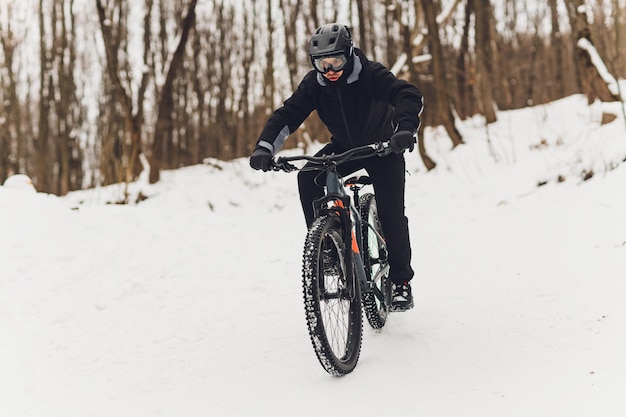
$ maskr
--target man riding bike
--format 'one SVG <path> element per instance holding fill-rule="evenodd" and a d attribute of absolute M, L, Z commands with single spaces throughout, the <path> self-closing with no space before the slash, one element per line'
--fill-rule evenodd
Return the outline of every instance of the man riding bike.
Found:
<path fill-rule="evenodd" d="M 330 142 L 315 155 L 339 153 L 358 146 L 389 139 L 393 153 L 383 158 L 373 157 L 346 163 L 338 166 L 338 172 L 344 176 L 363 168 L 371 178 L 378 203 L 378 213 L 388 249 L 389 279 L 392 283 L 392 311 L 406 311 L 414 306 L 410 282 L 414 275 L 411 265 L 411 251 L 407 218 L 405 214 L 405 169 L 404 149 L 413 150 L 423 104 L 422 95 L 418 88 L 396 77 L 380 63 L 369 60 L 361 50 L 355 47 L 348 27 L 337 23 L 330 23 L 317 28 L 309 41 L 309 55 L 314 69 L 307 73 L 296 90 L 269 118 L 262 130 L 250 160 L 251 168 L 266 171 L 270 169 L 273 156 L 277 154 L 290 134 L 295 132 L 314 109 L 332 135 Z M 311 226 L 314 220 L 313 201 L 323 196 L 323 190 L 314 182 L 318 172 L 304 170 L 298 173 L 299 193 L 307 227 Z"/>

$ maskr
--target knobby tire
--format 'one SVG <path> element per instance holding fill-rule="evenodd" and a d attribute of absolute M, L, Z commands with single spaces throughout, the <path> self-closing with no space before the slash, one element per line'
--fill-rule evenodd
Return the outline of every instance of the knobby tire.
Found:
<path fill-rule="evenodd" d="M 344 253 L 351 248 L 344 243 L 340 220 L 336 215 L 328 214 L 317 218 L 308 232 L 304 248 L 303 261 L 303 291 L 307 326 L 314 350 L 321 365 L 329 373 L 336 376 L 341 376 L 351 372 L 356 366 L 360 353 L 362 337 L 362 324 L 360 287 L 352 278 L 347 276 Z"/>
<path fill-rule="evenodd" d="M 359 200 L 360 214 L 362 221 L 362 243 L 361 247 L 363 254 L 365 271 L 371 286 L 371 291 L 364 292 L 362 296 L 363 308 L 368 321 L 372 328 L 379 329 L 384 326 L 389 312 L 390 288 L 390 283 L 386 275 L 374 279 L 377 272 L 387 265 L 387 257 L 385 245 L 379 240 L 374 231 L 369 225 L 373 227 L 380 236 L 383 236 L 382 229 L 379 221 L 375 197 L 372 193 L 368 193 L 361 196 Z"/>

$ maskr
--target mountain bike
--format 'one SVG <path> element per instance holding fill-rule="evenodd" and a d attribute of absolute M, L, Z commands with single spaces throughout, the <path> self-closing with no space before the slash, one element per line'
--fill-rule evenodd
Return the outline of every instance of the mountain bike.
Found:
<path fill-rule="evenodd" d="M 383 157 L 391 152 L 388 142 L 379 142 L 374 144 L 358 147 L 339 154 L 316 156 L 303 155 L 277 158 L 272 161 L 272 170 L 289 172 L 300 169 L 321 171 L 315 182 L 325 175 L 324 193 L 323 197 L 314 202 L 315 219 L 306 236 L 303 254 L 302 279 L 306 320 L 313 347 L 321 366 L 332 375 L 341 376 L 351 372 L 355 368 L 360 354 L 363 328 L 361 304 L 371 327 L 378 329 L 383 327 L 390 311 L 391 295 L 391 284 L 388 278 L 389 269 L 386 246 L 378 216 L 375 195 L 369 192 L 359 195 L 359 190 L 372 183 L 368 176 L 354 176 L 343 182 L 337 170 L 337 166 L 347 161 L 377 156 Z M 310 162 L 303 169 L 292 164 L 295 160 Z M 345 186 L 352 190 L 352 196 L 348 195 Z"/>

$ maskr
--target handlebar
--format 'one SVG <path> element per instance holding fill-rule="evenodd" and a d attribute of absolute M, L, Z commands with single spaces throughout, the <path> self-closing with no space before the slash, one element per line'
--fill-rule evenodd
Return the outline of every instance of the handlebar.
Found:
<path fill-rule="evenodd" d="M 300 155 L 288 157 L 279 157 L 272 160 L 271 170 L 289 172 L 301 169 L 290 163 L 294 161 L 306 161 L 321 167 L 328 167 L 341 164 L 349 160 L 363 159 L 374 155 L 383 157 L 389 155 L 392 151 L 388 141 L 384 141 L 353 148 L 342 153 L 318 156 Z"/>

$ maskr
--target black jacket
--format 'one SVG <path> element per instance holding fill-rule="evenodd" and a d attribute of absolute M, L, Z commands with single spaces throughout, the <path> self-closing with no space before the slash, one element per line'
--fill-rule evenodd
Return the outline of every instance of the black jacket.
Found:
<path fill-rule="evenodd" d="M 303 79 L 294 93 L 270 116 L 257 141 L 257 147 L 265 147 L 275 155 L 283 145 L 288 136 L 296 130 L 313 110 L 317 110 L 320 118 L 332 135 L 332 141 L 340 147 L 345 149 L 389 139 L 394 131 L 404 130 L 415 132 L 419 126 L 423 102 L 422 94 L 416 87 L 403 80 L 398 79 L 380 63 L 369 61 L 361 50 L 354 48 L 355 56 L 353 64 L 346 68 L 340 80 L 331 83 L 315 70 L 310 71 Z"/>

